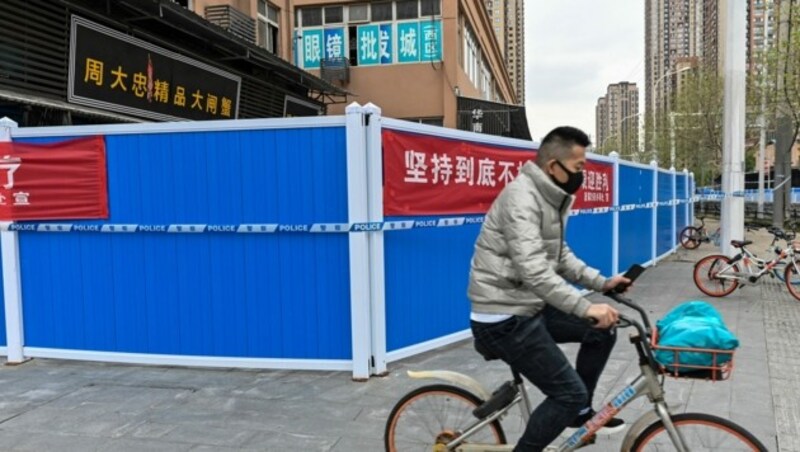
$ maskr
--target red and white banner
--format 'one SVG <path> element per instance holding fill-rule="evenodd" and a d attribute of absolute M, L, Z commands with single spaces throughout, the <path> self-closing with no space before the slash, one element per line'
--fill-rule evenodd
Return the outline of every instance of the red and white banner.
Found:
<path fill-rule="evenodd" d="M 107 219 L 109 215 L 105 147 L 103 137 L 91 137 L 44 145 L 9 142 L 0 142 L 0 220 L 8 221 L 74 219 Z"/>
<path fill-rule="evenodd" d="M 384 216 L 479 214 L 486 213 L 499 192 L 518 174 L 521 167 L 529 160 L 535 158 L 536 150 L 526 151 L 420 135 L 384 130 L 382 134 L 384 153 Z M 578 193 L 573 209 L 583 209 L 601 207 L 610 207 L 613 200 L 613 168 L 611 164 L 588 161 L 584 173 L 585 179 L 583 187 Z"/>

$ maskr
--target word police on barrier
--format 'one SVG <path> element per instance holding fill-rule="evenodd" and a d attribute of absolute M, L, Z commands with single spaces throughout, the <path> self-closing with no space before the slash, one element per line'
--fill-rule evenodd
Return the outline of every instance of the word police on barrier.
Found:
<path fill-rule="evenodd" d="M 349 223 L 275 224 L 143 224 L 43 223 L 26 222 L 5 224 L 0 225 L 0 230 L 27 232 L 51 232 L 56 233 L 77 232 L 124 233 L 243 233 L 263 234 L 284 233 L 338 233 L 391 231 L 430 228 L 455 227 L 482 224 L 485 217 L 480 215 L 457 217 L 431 217 L 381 222 Z M 615 212 L 623 212 L 667 206 L 673 206 L 693 202 L 697 198 L 690 198 L 675 201 L 655 202 L 585 209 L 577 209 L 570 211 L 570 216 L 605 214 Z"/>

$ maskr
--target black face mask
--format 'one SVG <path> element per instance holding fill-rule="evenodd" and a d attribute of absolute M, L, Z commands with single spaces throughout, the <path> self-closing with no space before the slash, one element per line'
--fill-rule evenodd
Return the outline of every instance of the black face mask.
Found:
<path fill-rule="evenodd" d="M 567 181 L 563 183 L 558 181 L 553 175 L 549 175 L 556 185 L 568 194 L 572 195 L 578 191 L 582 185 L 584 176 L 582 171 L 573 172 L 566 168 L 560 161 L 556 160 L 556 162 L 564 171 L 568 176 Z"/>

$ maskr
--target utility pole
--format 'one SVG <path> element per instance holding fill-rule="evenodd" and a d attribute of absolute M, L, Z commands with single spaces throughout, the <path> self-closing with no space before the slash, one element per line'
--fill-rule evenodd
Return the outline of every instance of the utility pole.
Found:
<path fill-rule="evenodd" d="M 777 130 L 775 146 L 775 164 L 774 187 L 781 186 L 773 192 L 773 225 L 777 227 L 783 227 L 786 219 L 786 212 L 791 205 L 791 150 L 793 146 L 791 142 L 792 132 L 792 121 L 785 113 L 783 108 L 778 108 L 780 117 L 777 118 Z M 789 28 L 791 1 L 779 2 L 779 11 L 776 11 L 779 21 L 777 45 L 782 46 L 790 41 Z M 789 52 L 783 52 L 779 50 L 778 54 L 783 56 L 778 63 L 777 76 L 777 85 L 778 93 L 783 93 L 785 79 L 783 75 L 785 66 L 789 63 L 784 56 Z M 778 101 L 782 104 L 786 99 Z"/>
<path fill-rule="evenodd" d="M 738 195 L 744 190 L 744 150 L 746 101 L 746 43 L 747 3 L 740 0 L 722 0 L 727 4 L 725 43 L 724 116 L 723 160 L 722 171 L 722 190 L 725 195 L 722 201 L 721 218 L 721 242 L 723 255 L 733 255 L 735 251 L 730 243 L 732 239 L 740 240 L 744 238 L 744 198 Z"/>

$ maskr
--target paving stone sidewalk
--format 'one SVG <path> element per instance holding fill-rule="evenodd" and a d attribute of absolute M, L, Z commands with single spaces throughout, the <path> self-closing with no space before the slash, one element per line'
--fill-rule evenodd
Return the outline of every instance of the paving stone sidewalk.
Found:
<path fill-rule="evenodd" d="M 384 424 L 393 405 L 405 392 L 427 383 L 407 378 L 408 369 L 448 369 L 472 375 L 489 388 L 510 377 L 503 363 L 483 361 L 472 348 L 470 341 L 466 341 L 389 365 L 390 375 L 358 384 L 345 372 L 270 371 L 139 366 L 37 359 L 20 366 L 0 366 L 0 451 L 216 451 L 239 450 L 269 451 L 382 451 Z M 644 274 L 632 293 L 655 320 L 680 302 L 697 299 L 710 300 L 722 313 L 728 326 L 742 340 L 732 380 L 718 383 L 667 379 L 668 401 L 679 411 L 702 411 L 729 418 L 746 426 L 773 451 L 800 451 L 800 351 L 792 344 L 800 344 L 800 302 L 794 301 L 782 287 L 772 282 L 761 287 L 747 287 L 722 300 L 704 298 L 692 282 L 692 263 L 698 258 L 715 250 L 708 243 L 696 251 L 678 253 Z M 597 389 L 597 398 L 609 398 L 638 373 L 634 352 L 623 333 Z M 597 445 L 581 450 L 618 450 L 622 435 L 599 438 Z M 503 421 L 510 440 L 516 440 L 522 428 L 521 416 L 515 414 Z M 639 399 L 622 416 L 631 422 L 648 407 Z M 576 346 L 566 346 L 567 356 L 575 356 Z M 543 399 L 534 388 L 534 404 Z"/>

